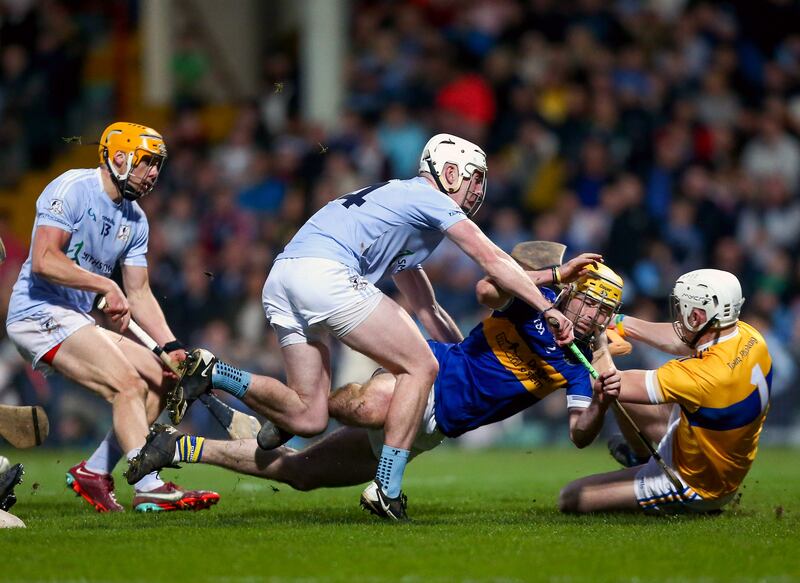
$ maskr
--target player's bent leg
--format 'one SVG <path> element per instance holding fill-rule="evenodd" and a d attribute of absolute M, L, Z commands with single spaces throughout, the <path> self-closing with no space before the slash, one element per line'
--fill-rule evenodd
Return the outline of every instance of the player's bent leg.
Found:
<path fill-rule="evenodd" d="M 244 401 L 247 405 L 266 416 L 281 428 L 294 434 L 309 437 L 316 435 L 324 431 L 328 423 L 328 399 L 330 391 L 331 376 L 330 351 L 322 341 L 312 340 L 282 346 L 281 350 L 287 378 L 286 385 L 269 377 L 254 376 L 251 386 Z"/>
<path fill-rule="evenodd" d="M 396 377 L 395 389 L 387 412 L 384 426 L 385 440 L 374 481 L 362 494 L 361 503 L 381 516 L 393 520 L 407 520 L 405 495 L 401 491 L 403 473 L 427 403 L 429 394 L 438 372 L 438 364 L 420 332 L 406 311 L 388 297 L 383 297 L 368 317 L 358 326 L 341 338 L 347 345 L 378 362 Z"/>
<path fill-rule="evenodd" d="M 190 360 L 201 364 L 189 366 L 179 389 L 170 393 L 168 399 L 170 411 L 186 408 L 182 406 L 211 388 L 223 390 L 239 398 L 255 411 L 267 417 L 280 427 L 294 434 L 310 437 L 320 433 L 328 426 L 327 399 L 330 388 L 330 360 L 328 348 L 321 342 L 311 341 L 282 346 L 282 350 L 288 385 L 272 377 L 251 374 L 219 361 L 208 350 L 196 349 L 190 355 Z"/>
<path fill-rule="evenodd" d="M 241 473 L 281 482 L 303 491 L 324 487 L 352 486 L 365 482 L 374 474 L 377 463 L 366 430 L 355 428 L 341 428 L 301 451 L 283 447 L 270 451 L 261 450 L 253 440 L 219 441 L 181 434 L 173 428 L 165 426 L 154 426 L 146 444 L 130 467 L 140 472 L 152 471 L 180 463 L 201 463 L 213 465 Z M 138 477 L 129 473 L 128 480 Z"/>
<path fill-rule="evenodd" d="M 146 411 L 148 423 L 153 423 L 164 408 L 166 393 L 175 385 L 175 380 L 166 375 L 160 361 L 152 352 L 142 345 L 112 331 L 101 329 L 111 340 L 119 346 L 128 361 L 148 386 L 148 393 L 146 399 Z"/>
<path fill-rule="evenodd" d="M 408 450 L 416 437 L 420 419 L 425 408 L 429 391 L 435 380 L 438 369 L 438 364 L 416 325 L 406 311 L 388 297 L 384 297 L 366 320 L 341 339 L 347 345 L 376 361 L 396 376 L 396 384 L 387 415 L 385 427 L 387 444 Z"/>
<path fill-rule="evenodd" d="M 96 392 L 112 403 L 115 432 L 124 451 L 129 451 L 141 445 L 148 431 L 148 426 L 145 405 L 148 385 L 125 357 L 120 348 L 101 330 L 93 326 L 85 326 L 66 339 L 53 360 L 53 367 L 67 378 Z"/>
<path fill-rule="evenodd" d="M 634 511 L 639 509 L 635 493 L 634 480 L 640 467 L 633 467 L 607 473 L 588 476 L 571 482 L 561 490 L 559 497 L 559 508 L 562 513 L 584 513 L 610 511 Z"/>

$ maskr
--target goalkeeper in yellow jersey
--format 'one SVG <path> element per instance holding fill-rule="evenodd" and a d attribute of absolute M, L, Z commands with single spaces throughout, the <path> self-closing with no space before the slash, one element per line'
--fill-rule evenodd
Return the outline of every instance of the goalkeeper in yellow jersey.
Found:
<path fill-rule="evenodd" d="M 676 282 L 671 299 L 673 323 L 653 323 L 629 317 L 617 318 L 617 331 L 627 338 L 641 341 L 682 358 L 673 359 L 657 369 L 621 371 L 622 386 L 619 395 L 620 402 L 670 407 L 670 417 L 658 449 L 665 462 L 675 470 L 684 487 L 678 491 L 655 461 L 613 472 L 585 477 L 568 484 L 561 492 L 559 504 L 562 511 L 579 513 L 620 510 L 640 510 L 650 513 L 665 514 L 718 511 L 733 498 L 745 477 L 756 455 L 758 440 L 769 405 L 772 374 L 772 361 L 762 334 L 738 318 L 744 301 L 738 279 L 732 273 L 711 269 L 700 269 L 682 275 Z M 614 366 L 609 357 L 601 360 L 599 371 Z"/>

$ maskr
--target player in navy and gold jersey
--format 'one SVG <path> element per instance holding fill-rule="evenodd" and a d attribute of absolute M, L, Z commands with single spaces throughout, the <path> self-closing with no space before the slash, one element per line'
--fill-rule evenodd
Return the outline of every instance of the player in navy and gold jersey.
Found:
<path fill-rule="evenodd" d="M 759 332 L 738 318 L 744 300 L 737 277 L 727 272 L 702 268 L 684 275 L 677 280 L 673 293 L 674 325 L 647 322 L 633 318 L 624 318 L 616 327 L 628 337 L 643 341 L 674 354 L 686 356 L 668 362 L 654 371 L 623 371 L 620 401 L 670 407 L 672 416 L 659 446 L 659 453 L 677 473 L 684 486 L 680 492 L 673 486 L 655 461 L 614 472 L 580 479 L 568 485 L 561 493 L 561 510 L 576 512 L 640 509 L 656 513 L 717 511 L 730 501 L 741 484 L 755 458 L 759 436 L 769 405 L 772 363 L 766 343 Z"/>
<path fill-rule="evenodd" d="M 496 310 L 459 343 L 428 342 L 439 364 L 439 373 L 429 394 L 426 409 L 411 451 L 413 456 L 437 446 L 442 440 L 506 418 L 529 407 L 556 390 L 566 389 L 571 440 L 580 448 L 592 442 L 602 426 L 604 414 L 619 386 L 619 376 L 612 370 L 593 383 L 584 367 L 558 346 L 544 321 L 546 315 L 511 297 L 486 278 L 478 283 L 476 290 L 480 302 Z M 346 425 L 300 453 L 285 447 L 270 451 L 260 450 L 254 441 L 210 441 L 194 436 L 185 436 L 163 426 L 155 429 L 142 452 L 142 460 L 159 460 L 157 464 L 144 467 L 143 472 L 181 461 L 208 463 L 286 483 L 300 490 L 359 484 L 372 478 L 383 443 L 383 426 L 395 384 L 394 376 L 380 369 L 368 382 L 347 384 L 329 398 L 329 414 Z M 563 281 L 572 281 L 560 295 L 545 286 L 541 292 L 573 322 L 575 333 L 590 358 L 589 344 L 594 335 L 601 334 L 621 303 L 623 280 L 604 264 L 592 264 L 591 256 L 583 255 L 562 266 Z M 537 285 L 551 282 L 551 270 L 528 273 Z"/>

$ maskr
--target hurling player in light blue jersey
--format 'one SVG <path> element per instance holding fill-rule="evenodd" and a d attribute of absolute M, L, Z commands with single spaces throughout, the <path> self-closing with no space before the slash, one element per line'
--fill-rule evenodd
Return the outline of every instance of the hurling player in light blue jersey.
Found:
<path fill-rule="evenodd" d="M 565 389 L 571 439 L 581 449 L 593 441 L 601 429 L 605 412 L 619 390 L 620 376 L 609 370 L 593 383 L 583 365 L 557 343 L 545 323 L 545 315 L 484 279 L 475 287 L 480 302 L 496 310 L 459 343 L 427 341 L 439 365 L 438 376 L 426 394 L 426 406 L 411 447 L 412 456 L 434 448 L 447 436 L 453 437 L 513 415 L 533 405 L 558 389 Z M 384 429 L 398 377 L 380 369 L 365 384 L 351 383 L 336 391 L 328 400 L 329 414 L 346 425 L 300 452 L 283 446 L 270 452 L 258 448 L 256 440 L 214 441 L 191 435 L 183 435 L 168 426 L 157 426 L 142 451 L 155 469 L 181 462 L 210 464 L 286 483 L 300 490 L 355 485 L 370 480 L 379 464 L 384 440 Z M 555 303 L 574 324 L 575 334 L 587 358 L 594 338 L 601 335 L 621 303 L 623 280 L 604 264 L 591 265 L 593 254 L 584 254 L 563 265 L 560 278 L 569 283 L 559 295 L 555 287 L 542 287 L 544 296 Z M 554 270 L 529 272 L 532 280 L 540 285 L 552 285 Z M 366 509 L 381 515 L 374 496 L 363 501 Z"/>
<path fill-rule="evenodd" d="M 185 359 L 185 352 L 175 339 L 150 288 L 147 266 L 148 223 L 136 200 L 153 190 L 167 154 L 162 135 L 147 126 L 119 121 L 107 127 L 99 140 L 99 168 L 69 170 L 50 183 L 38 198 L 30 252 L 12 292 L 6 324 L 8 335 L 24 358 L 44 373 L 55 371 L 109 400 L 113 408 L 113 428 L 92 456 L 67 471 L 67 485 L 100 512 L 124 510 L 115 497 L 111 472 L 123 454 L 133 458 L 145 441 L 149 426 L 161 412 L 163 395 L 174 380 L 164 374 L 157 358 L 146 348 L 97 325 L 89 313 L 96 295 L 105 296 L 105 311 L 123 332 L 132 316 L 177 360 Z M 134 508 L 141 511 L 208 507 L 219 499 L 215 492 L 185 491 L 172 484 L 166 484 L 153 472 L 135 483 Z M 120 262 L 125 292 L 110 278 L 116 264 Z"/>
<path fill-rule="evenodd" d="M 322 333 L 330 333 L 355 350 L 373 359 L 397 376 L 397 387 L 387 413 L 385 446 L 371 492 L 375 492 L 387 519 L 405 518 L 400 489 L 403 469 L 439 365 L 409 314 L 373 284 L 385 275 L 390 275 L 433 340 L 458 343 L 462 336 L 450 317 L 437 303 L 431 285 L 420 265 L 446 236 L 455 243 L 501 286 L 539 312 L 548 311 L 557 344 L 572 341 L 572 324 L 536 287 L 512 258 L 491 242 L 471 220 L 485 197 L 487 167 L 485 152 L 474 144 L 450 134 L 439 134 L 430 139 L 422 151 L 418 177 L 373 185 L 331 201 L 310 218 L 275 260 L 264 287 L 263 299 L 266 315 L 278 335 L 287 376 L 287 385 L 273 378 L 256 376 L 216 360 L 209 352 L 198 348 L 181 394 L 174 394 L 175 411 L 184 410 L 186 402 L 211 386 L 233 394 L 284 430 L 283 439 L 292 434 L 311 436 L 322 432 L 328 425 L 328 397 L 331 386 L 329 350 L 322 341 Z"/>

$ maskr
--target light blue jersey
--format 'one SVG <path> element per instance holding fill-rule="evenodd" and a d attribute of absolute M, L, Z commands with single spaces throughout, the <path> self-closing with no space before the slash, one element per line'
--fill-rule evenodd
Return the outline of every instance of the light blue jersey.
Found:
<path fill-rule="evenodd" d="M 37 214 L 33 229 L 32 241 L 38 226 L 51 226 L 70 232 L 71 236 L 64 251 L 66 255 L 82 268 L 105 277 L 110 277 L 117 262 L 121 261 L 126 265 L 147 267 L 146 256 L 149 230 L 145 215 L 137 203 L 125 200 L 116 205 L 103 190 L 100 168 L 70 170 L 53 180 L 39 197 L 36 204 Z M 49 305 L 56 305 L 85 312 L 90 312 L 96 294 L 52 283 L 32 273 L 30 254 L 22 268 L 12 293 L 6 325 L 32 315 Z"/>
<path fill-rule="evenodd" d="M 418 177 L 408 180 L 396 180 L 371 186 L 331 201 L 311 217 L 296 234 L 276 260 L 309 257 L 331 259 L 353 268 L 373 284 L 386 274 L 393 275 L 407 268 L 418 266 L 428 257 L 444 238 L 444 232 L 454 224 L 467 218 L 464 212 L 452 199 L 429 184 L 424 178 Z"/>

